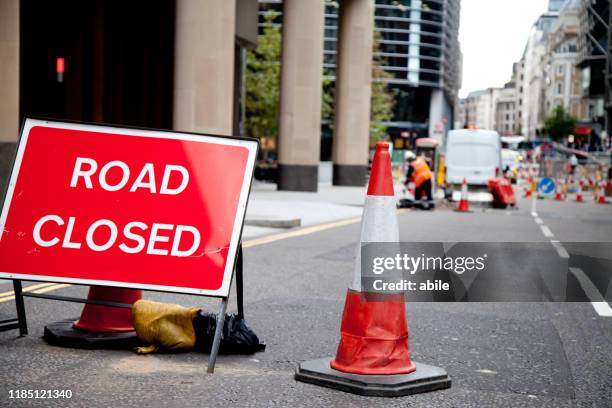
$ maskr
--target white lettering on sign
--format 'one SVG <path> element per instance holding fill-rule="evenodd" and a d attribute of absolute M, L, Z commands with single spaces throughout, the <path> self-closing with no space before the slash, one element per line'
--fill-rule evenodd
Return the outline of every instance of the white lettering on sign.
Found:
<path fill-rule="evenodd" d="M 193 226 L 162 223 L 153 223 L 149 226 L 145 222 L 135 221 L 129 222 L 120 229 L 115 222 L 109 219 L 98 219 L 86 229 L 84 240 L 85 246 L 94 252 L 104 252 L 115 246 L 124 253 L 135 254 L 144 252 L 149 255 L 184 257 L 193 255 L 200 246 L 201 238 L 199 230 Z M 190 177 L 186 167 L 174 164 L 165 164 L 158 191 L 154 163 L 145 163 L 138 172 L 131 171 L 128 164 L 119 160 L 110 161 L 100 166 L 95 159 L 84 157 L 76 157 L 69 187 L 76 188 L 83 186 L 87 189 L 93 189 L 97 187 L 109 192 L 115 192 L 129 187 L 129 192 L 135 192 L 141 188 L 153 194 L 177 195 L 186 190 Z M 36 244 L 42 247 L 53 247 L 60 243 L 62 248 L 73 249 L 82 249 L 83 237 L 75 236 L 76 217 L 68 217 L 66 222 L 60 215 L 50 214 L 42 217 L 36 222 L 33 231 L 33 237 Z M 119 174 L 120 177 L 109 177 L 109 173 Z M 52 224 L 63 228 L 49 229 Z M 76 231 L 85 231 L 82 227 Z M 134 180 L 130 179 L 137 174 Z"/>
<path fill-rule="evenodd" d="M 187 225 L 178 225 L 155 223 L 151 225 L 150 232 L 146 238 L 144 232 L 150 228 L 147 224 L 137 221 L 129 222 L 123 227 L 121 240 L 119 237 L 119 228 L 113 221 L 106 219 L 101 219 L 92 223 L 86 230 L 85 243 L 88 248 L 97 252 L 104 252 L 116 245 L 120 239 L 121 243 L 116 246 L 123 252 L 130 254 L 140 253 L 147 247 L 146 253 L 152 255 L 168 255 L 178 257 L 185 257 L 193 255 L 200 245 L 201 237 L 197 228 Z M 78 249 L 82 248 L 78 238 L 73 238 L 73 231 L 76 221 L 76 217 L 69 217 L 67 224 L 59 215 L 47 215 L 42 217 L 36 222 L 33 233 L 35 242 L 42 247 L 51 247 L 57 245 L 61 240 L 63 248 Z M 53 223 L 60 227 L 66 224 L 62 237 L 56 236 L 49 238 L 52 234 L 43 230 L 46 224 Z M 179 249 L 186 246 L 184 241 L 189 242 L 188 235 L 191 235 L 192 243 L 188 249 Z M 96 234 L 97 230 L 108 232 L 107 234 Z M 98 235 L 98 243 L 94 239 L 94 235 Z M 140 234 L 135 231 L 140 229 Z M 100 235 L 104 236 L 100 241 Z M 49 239 L 42 238 L 43 235 Z"/>
<path fill-rule="evenodd" d="M 100 170 L 97 177 L 98 183 L 101 188 L 107 191 L 118 191 L 124 188 L 130 181 L 131 173 L 130 168 L 126 163 L 118 160 L 114 160 L 104 164 Z M 173 164 L 167 164 L 164 168 L 159 194 L 172 195 L 177 195 L 184 191 L 188 184 L 189 180 L 189 174 L 186 168 L 182 166 Z M 86 189 L 94 189 L 92 180 L 98 169 L 98 164 L 94 159 L 81 157 L 77 157 L 75 163 L 71 179 L 70 187 L 77 188 L 81 179 Z M 157 193 L 155 173 L 155 169 L 153 163 L 146 163 L 138 173 L 135 180 L 131 183 L 130 192 L 134 192 L 139 188 L 148 189 L 150 193 Z M 115 172 L 120 171 L 121 175 L 121 179 L 115 184 L 110 184 L 108 173 L 112 171 Z M 171 177 L 173 173 L 180 177 L 180 181 L 176 187 L 170 186 Z"/>

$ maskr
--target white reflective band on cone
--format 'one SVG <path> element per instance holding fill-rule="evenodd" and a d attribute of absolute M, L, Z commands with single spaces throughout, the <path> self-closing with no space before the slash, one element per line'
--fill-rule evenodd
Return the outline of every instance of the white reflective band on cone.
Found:
<path fill-rule="evenodd" d="M 362 243 L 381 242 L 399 242 L 399 229 L 396 210 L 396 200 L 394 196 L 367 196 L 362 217 L 361 228 L 360 242 L 357 246 L 356 257 L 353 280 L 350 289 L 357 291 L 361 291 L 361 249 Z"/>

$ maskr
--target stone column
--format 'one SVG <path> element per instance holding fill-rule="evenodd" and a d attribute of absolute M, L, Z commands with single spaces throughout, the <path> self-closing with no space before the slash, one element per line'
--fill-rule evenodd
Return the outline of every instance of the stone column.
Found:
<path fill-rule="evenodd" d="M 4 191 L 12 162 L 19 134 L 20 123 L 19 110 L 19 0 L 0 0 L 0 191 Z"/>
<path fill-rule="evenodd" d="M 235 0 L 181 0 L 176 2 L 176 12 L 173 125 L 174 129 L 179 130 L 225 135 L 231 135 L 233 122 L 234 74 L 234 46 L 236 5 Z"/>
<path fill-rule="evenodd" d="M 339 15 L 335 101 L 335 116 L 333 150 L 333 185 L 364 186 L 368 162 L 370 113 L 372 57 L 374 10 L 373 0 L 346 0 L 340 2 Z"/>
<path fill-rule="evenodd" d="M 279 161 L 278 190 L 317 191 L 320 146 L 323 46 L 324 22 L 324 0 L 285 0 L 283 8 L 280 114 L 280 127 L 278 143 Z"/>

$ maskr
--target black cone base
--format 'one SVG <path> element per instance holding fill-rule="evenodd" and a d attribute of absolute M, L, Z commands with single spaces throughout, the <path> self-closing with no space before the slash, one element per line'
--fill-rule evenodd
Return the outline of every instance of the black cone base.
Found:
<path fill-rule="evenodd" d="M 346 373 L 332 369 L 330 365 L 331 358 L 322 358 L 301 363 L 296 370 L 295 379 L 304 382 L 365 396 L 396 397 L 450 388 L 452 381 L 444 369 L 437 367 L 415 362 L 416 369 L 413 373 L 396 375 L 363 375 Z"/>
<path fill-rule="evenodd" d="M 45 327 L 43 337 L 47 343 L 55 346 L 86 349 L 130 349 L 139 345 L 139 341 L 135 331 L 119 333 L 94 333 L 77 330 L 73 328 L 74 321 L 78 319 L 69 319 L 49 324 Z"/>

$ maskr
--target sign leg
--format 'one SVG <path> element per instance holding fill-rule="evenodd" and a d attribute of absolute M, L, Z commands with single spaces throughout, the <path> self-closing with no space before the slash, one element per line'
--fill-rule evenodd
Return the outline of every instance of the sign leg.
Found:
<path fill-rule="evenodd" d="M 228 301 L 228 297 L 223 297 L 220 308 L 219 313 L 216 320 L 216 326 L 215 333 L 212 346 L 211 348 L 208 366 L 207 373 L 212 374 L 214 371 L 215 364 L 219 349 L 225 317 Z"/>
<path fill-rule="evenodd" d="M 22 285 L 21 280 L 13 280 L 13 284 L 15 299 L 18 320 L 20 336 L 24 336 L 28 334 L 26 315 L 25 311 L 25 307 L 22 292 Z"/>
<path fill-rule="evenodd" d="M 240 244 L 238 248 L 235 276 L 236 280 L 236 288 L 237 308 L 239 318 L 244 318 L 243 297 L 243 260 L 242 245 Z"/>

